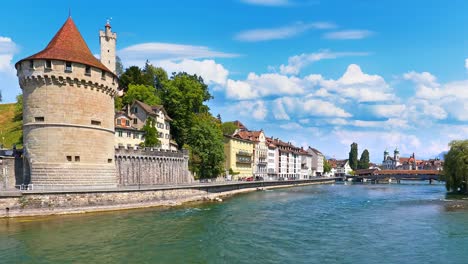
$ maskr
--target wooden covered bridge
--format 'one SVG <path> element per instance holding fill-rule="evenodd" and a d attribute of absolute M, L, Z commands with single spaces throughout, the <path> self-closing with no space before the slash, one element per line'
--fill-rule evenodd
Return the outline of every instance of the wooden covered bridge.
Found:
<path fill-rule="evenodd" d="M 398 182 L 402 180 L 416 180 L 427 181 L 431 182 L 434 180 L 440 181 L 442 171 L 436 170 L 391 170 L 369 169 L 365 169 L 363 170 L 356 170 L 355 175 L 350 177 L 359 182 L 372 181 L 376 182 L 394 180 Z"/>

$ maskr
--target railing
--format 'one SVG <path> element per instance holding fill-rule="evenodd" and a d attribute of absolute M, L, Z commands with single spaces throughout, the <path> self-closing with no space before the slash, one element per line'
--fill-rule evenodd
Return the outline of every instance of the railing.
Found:
<path fill-rule="evenodd" d="M 239 151 L 236 153 L 236 155 L 241 156 L 250 156 L 248 157 L 252 156 L 252 153 L 245 151 L 241 151 L 243 150 Z"/>

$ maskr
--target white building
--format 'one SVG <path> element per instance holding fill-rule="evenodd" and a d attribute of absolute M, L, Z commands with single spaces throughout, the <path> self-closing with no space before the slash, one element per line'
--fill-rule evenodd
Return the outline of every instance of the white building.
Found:
<path fill-rule="evenodd" d="M 125 112 L 121 111 L 115 114 L 115 148 L 121 147 L 132 148 L 138 147 L 144 142 L 145 138 L 144 139 L 145 132 L 139 129 L 132 125 L 133 121 L 131 117 L 129 117 Z"/>
<path fill-rule="evenodd" d="M 278 166 L 279 160 L 278 149 L 271 138 L 266 138 L 267 148 L 268 146 L 267 163 L 267 179 L 270 180 L 278 180 Z"/>
<path fill-rule="evenodd" d="M 163 106 L 160 105 L 150 106 L 140 101 L 135 100 L 132 104 L 126 107 L 126 113 L 132 120 L 131 122 L 132 126 L 140 130 L 142 129 L 146 122 L 148 118 L 152 117 L 155 121 L 158 134 L 158 138 L 160 141 L 160 148 L 165 150 L 174 149 L 175 142 L 171 141 L 170 128 L 170 121 L 173 121 L 168 115 Z"/>
<path fill-rule="evenodd" d="M 300 179 L 309 179 L 313 176 L 312 165 L 312 160 L 313 158 L 311 154 L 310 154 L 306 151 L 302 149 L 301 149 L 300 153 L 301 161 L 301 172 Z"/>
<path fill-rule="evenodd" d="M 310 147 L 309 147 L 307 151 L 311 156 L 312 154 L 312 175 L 318 177 L 322 176 L 324 172 L 324 156 L 321 152 L 314 148 Z"/>
<path fill-rule="evenodd" d="M 346 160 L 337 160 L 336 163 L 336 169 L 335 176 L 342 176 L 349 175 L 352 171 L 352 169 L 349 164 L 349 162 L 346 158 Z"/>

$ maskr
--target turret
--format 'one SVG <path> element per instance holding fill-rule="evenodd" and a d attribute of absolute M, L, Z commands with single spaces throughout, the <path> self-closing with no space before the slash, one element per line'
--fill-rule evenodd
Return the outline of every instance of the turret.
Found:
<path fill-rule="evenodd" d="M 389 153 L 386 149 L 384 152 L 384 161 L 386 161 L 388 159 Z"/>
<path fill-rule="evenodd" d="M 110 21 L 108 20 L 105 26 L 105 30 L 99 32 L 100 40 L 100 50 L 101 48 L 100 59 L 101 63 L 103 64 L 110 70 L 115 74 L 116 72 L 116 41 L 117 37 L 116 33 L 113 33 L 111 29 Z"/>
<path fill-rule="evenodd" d="M 394 158 L 396 162 L 399 162 L 400 156 L 400 154 L 398 149 L 397 147 L 394 151 Z"/>

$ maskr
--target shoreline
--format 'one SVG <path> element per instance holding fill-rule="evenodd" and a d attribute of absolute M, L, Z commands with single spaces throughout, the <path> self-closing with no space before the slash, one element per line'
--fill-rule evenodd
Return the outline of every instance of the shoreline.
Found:
<path fill-rule="evenodd" d="M 222 184 L 216 183 L 212 185 L 207 184 L 186 186 L 162 186 L 155 188 L 107 190 L 54 191 L 44 192 L 38 192 L 28 191 L 0 197 L 0 219 L 42 216 L 78 214 L 138 209 L 157 207 L 171 207 L 178 206 L 192 202 L 215 202 L 222 198 L 259 190 L 296 187 L 303 186 L 321 184 L 331 184 L 335 183 L 335 178 L 321 178 L 319 179 L 288 181 L 226 183 Z"/>

